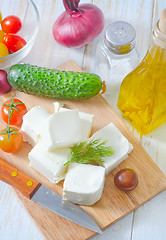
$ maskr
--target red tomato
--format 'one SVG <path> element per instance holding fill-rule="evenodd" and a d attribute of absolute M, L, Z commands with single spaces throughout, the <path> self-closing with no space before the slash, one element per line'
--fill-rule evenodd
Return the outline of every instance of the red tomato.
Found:
<path fill-rule="evenodd" d="M 125 191 L 129 191 L 133 189 L 137 186 L 138 182 L 138 179 L 136 174 L 134 170 L 126 168 L 121 170 L 116 174 L 114 178 L 114 182 L 117 187 L 118 188 Z"/>
<path fill-rule="evenodd" d="M 10 53 L 12 53 L 16 52 L 22 48 L 26 45 L 26 41 L 21 37 L 17 35 L 13 34 L 6 34 L 3 38 L 2 42 L 6 45 Z"/>
<path fill-rule="evenodd" d="M 18 99 L 9 99 L 11 100 L 7 100 L 3 105 L 1 109 L 1 116 L 3 120 L 7 123 L 8 123 L 9 113 L 10 115 L 11 111 L 12 109 L 13 111 L 13 113 L 10 119 L 10 125 L 15 125 L 17 126 L 21 124 L 22 122 L 23 115 L 27 112 L 27 111 L 26 107 L 24 103 Z M 10 109 L 10 113 L 9 112 L 9 107 Z"/>
<path fill-rule="evenodd" d="M 0 133 L 0 149 L 4 151 L 5 152 L 10 153 L 14 153 L 16 152 L 21 148 L 23 140 L 23 136 L 22 133 L 19 133 L 19 129 L 14 128 L 10 127 L 10 131 L 14 131 L 12 132 L 14 133 L 10 134 L 10 138 L 9 140 L 8 133 L 4 132 L 1 132 L 5 130 L 7 131 L 7 129 L 2 130 Z"/>
<path fill-rule="evenodd" d="M 16 16 L 10 15 L 12 16 L 7 16 L 6 19 L 5 17 L 1 23 L 1 25 L 3 32 L 8 33 L 14 33 L 14 34 L 18 32 L 18 30 L 19 32 L 22 26 L 21 20 Z"/>

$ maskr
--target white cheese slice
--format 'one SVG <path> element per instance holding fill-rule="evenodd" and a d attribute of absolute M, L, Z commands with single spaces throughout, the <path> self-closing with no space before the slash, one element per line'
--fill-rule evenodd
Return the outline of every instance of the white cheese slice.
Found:
<path fill-rule="evenodd" d="M 73 146 L 75 144 L 80 142 L 81 140 L 81 132 L 79 116 L 78 110 L 72 110 L 74 111 L 69 111 L 57 112 L 53 114 L 44 122 L 42 126 L 41 137 L 41 143 L 45 149 L 50 150 L 52 150 L 56 148 L 60 148 Z"/>
<path fill-rule="evenodd" d="M 51 181 L 51 182 L 56 183 L 57 183 L 63 179 L 64 179 L 67 171 L 67 166 L 64 166 L 64 162 L 65 163 L 69 160 L 71 151 L 70 148 L 57 149 L 53 151 L 48 151 L 43 148 L 40 143 L 39 143 L 35 145 L 35 146 L 30 152 L 28 155 L 28 157 L 30 161 L 30 166 L 37 170 L 39 172 Z"/>
<path fill-rule="evenodd" d="M 58 112 L 61 107 L 63 108 L 64 104 L 60 102 L 55 102 L 53 103 L 55 110 L 55 112 Z"/>
<path fill-rule="evenodd" d="M 38 142 L 41 130 L 41 127 L 43 123 L 50 115 L 47 111 L 40 106 L 36 106 L 32 108 L 23 116 L 23 122 L 21 128 L 21 130 L 23 134 L 23 139 L 26 143 L 27 142 L 33 146 Z"/>
<path fill-rule="evenodd" d="M 105 162 L 101 164 L 106 170 L 106 174 L 107 174 L 112 171 L 115 167 L 128 157 L 128 154 L 132 151 L 133 147 L 132 145 L 120 131 L 113 123 L 110 123 L 110 124 L 94 133 L 90 139 L 101 139 L 101 141 L 103 141 L 107 140 L 106 146 L 112 146 L 112 147 L 114 150 L 115 151 L 113 155 L 109 157 L 106 157 L 103 159 Z"/>
<path fill-rule="evenodd" d="M 79 115 L 81 127 L 81 141 L 83 141 L 88 140 L 86 139 L 90 136 L 92 128 L 92 127 L 94 116 L 93 114 L 83 113 L 85 112 L 79 112 Z M 65 108 L 60 107 L 59 110 L 60 112 L 65 111 L 73 111 L 73 110 Z"/>
<path fill-rule="evenodd" d="M 63 201 L 68 200 L 74 203 L 79 204 L 87 205 L 91 205 L 97 202 L 101 197 L 104 185 L 105 177 L 105 170 L 104 168 L 100 166 L 96 166 L 88 164 L 72 163 L 70 163 L 69 166 L 65 179 L 63 187 Z"/>
<path fill-rule="evenodd" d="M 133 145 L 129 142 L 129 147 L 128 154 L 130 154 L 133 149 Z"/>

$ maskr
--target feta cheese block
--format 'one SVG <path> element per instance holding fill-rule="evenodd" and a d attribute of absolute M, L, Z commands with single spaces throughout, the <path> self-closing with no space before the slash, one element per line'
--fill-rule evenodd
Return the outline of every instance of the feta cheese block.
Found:
<path fill-rule="evenodd" d="M 33 146 L 38 142 L 40 136 L 41 128 L 41 127 L 43 123 L 50 115 L 47 111 L 40 106 L 36 106 L 32 108 L 23 116 L 23 122 L 21 128 L 21 130 L 23 134 L 23 139 L 26 143 L 27 142 Z"/>
<path fill-rule="evenodd" d="M 85 164 L 75 163 L 74 162 L 69 164 L 69 166 L 65 179 L 63 187 L 63 201 L 67 200 L 77 204 L 88 205 L 92 205 L 98 201 L 101 197 L 104 185 L 105 177 L 105 170 L 104 168 L 100 166 L 96 166 L 88 164 Z"/>
<path fill-rule="evenodd" d="M 92 127 L 94 116 L 93 114 L 83 113 L 85 112 L 79 112 L 80 123 L 81 127 L 81 141 L 83 141 L 88 140 L 86 139 L 90 136 L 92 128 Z M 65 108 L 60 107 L 59 109 L 60 113 L 62 111 L 73 111 L 73 110 Z"/>
<path fill-rule="evenodd" d="M 70 155 L 71 151 L 70 148 L 57 149 L 53 151 L 48 151 L 43 148 L 40 143 L 39 143 L 35 145 L 35 146 L 30 152 L 28 155 L 28 157 L 30 161 L 30 167 L 34 168 L 35 169 L 51 181 L 51 182 L 56 183 L 57 183 L 63 179 L 64 179 L 67 171 L 67 166 L 64 166 L 64 162 L 65 163 L 70 159 Z"/>
<path fill-rule="evenodd" d="M 69 111 L 57 112 L 53 114 L 44 122 L 42 126 L 41 137 L 41 143 L 45 149 L 50 150 L 52 150 L 56 148 L 70 147 L 77 143 L 81 141 L 81 132 L 79 115 L 78 110 L 72 110 L 74 111 Z"/>
<path fill-rule="evenodd" d="M 106 146 L 112 146 L 112 147 L 114 150 L 115 151 L 113 155 L 108 157 L 103 158 L 103 159 L 105 162 L 100 164 L 104 167 L 105 167 L 106 173 L 107 174 L 112 171 L 115 167 L 128 157 L 128 154 L 132 151 L 133 147 L 132 145 L 120 131 L 113 123 L 110 123 L 110 124 L 94 133 L 90 139 L 101 139 L 101 141 L 103 141 L 107 140 Z"/>

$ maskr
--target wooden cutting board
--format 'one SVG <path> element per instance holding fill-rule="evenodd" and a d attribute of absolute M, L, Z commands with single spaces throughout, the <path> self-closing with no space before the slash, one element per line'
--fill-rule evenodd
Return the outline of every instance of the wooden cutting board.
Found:
<path fill-rule="evenodd" d="M 99 226 L 102 230 L 104 229 L 128 214 L 140 206 L 165 189 L 166 189 L 166 177 L 146 152 L 141 145 L 135 138 L 119 117 L 115 113 L 102 96 L 96 96 L 88 100 L 78 101 L 62 101 L 67 108 L 78 109 L 84 112 L 91 113 L 95 115 L 92 131 L 92 134 L 112 121 L 133 145 L 134 149 L 131 153 L 128 159 L 124 161 L 106 177 L 104 189 L 101 199 L 94 206 L 81 206 L 92 218 Z M 66 240 L 82 240 L 90 238 L 95 235 L 95 233 L 67 220 L 29 200 L 22 196 L 19 192 L 15 191 L 18 197 L 36 224 L 39 229 L 47 240 L 57 240 L 61 239 Z M 31 149 L 31 145 L 24 143 L 22 148 L 17 154 L 8 154 L 0 151 L 0 158 L 4 159 L 40 182 L 44 185 L 50 188 L 56 192 L 62 194 L 63 181 L 57 185 L 53 184 L 35 170 L 29 167 L 28 153 Z M 133 190 L 127 193 L 117 189 L 114 184 L 114 176 L 121 168 L 131 168 L 136 171 L 139 181 L 138 186 Z M 36 105 L 40 105 L 52 113 L 55 111 L 52 103 L 56 100 L 28 95 L 17 91 L 13 91 L 0 98 L 0 107 L 1 109 L 2 103 L 13 96 L 18 98 L 24 102 L 28 109 Z M 60 70 L 66 70 L 81 71 L 74 61 L 70 61 L 59 67 Z M 0 120 L 0 129 L 6 126 Z"/>

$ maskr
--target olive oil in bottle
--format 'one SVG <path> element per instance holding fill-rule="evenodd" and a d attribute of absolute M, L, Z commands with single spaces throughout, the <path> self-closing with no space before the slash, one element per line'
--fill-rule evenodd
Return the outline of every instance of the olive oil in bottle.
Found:
<path fill-rule="evenodd" d="M 166 9 L 164 9 L 159 20 L 154 28 L 152 36 L 153 36 L 153 40 L 151 45 L 146 55 L 140 64 L 130 73 L 125 77 L 121 85 L 118 101 L 118 107 L 121 111 L 123 116 L 130 122 L 137 131 L 143 135 L 147 134 L 153 130 L 166 121 Z"/>

